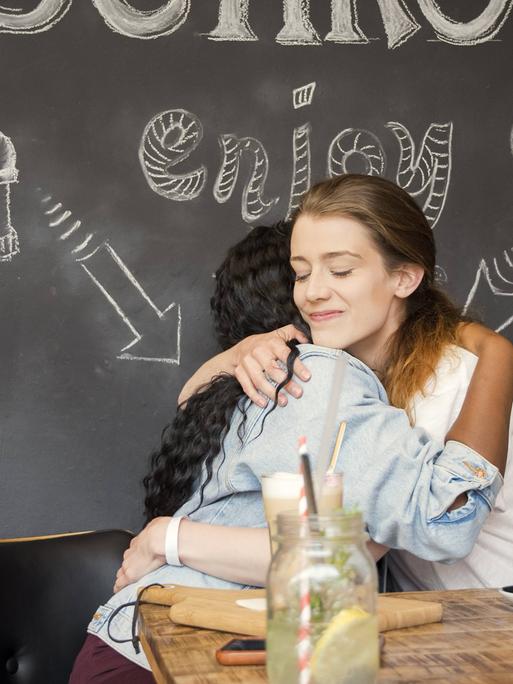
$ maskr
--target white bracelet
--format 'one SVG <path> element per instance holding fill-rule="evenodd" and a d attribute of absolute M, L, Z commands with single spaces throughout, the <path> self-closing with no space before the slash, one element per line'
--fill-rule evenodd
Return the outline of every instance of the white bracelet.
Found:
<path fill-rule="evenodd" d="M 180 516 L 178 517 L 171 517 L 171 518 L 166 531 L 165 544 L 165 555 L 167 564 L 175 566 L 183 566 L 179 558 L 178 545 L 178 536 L 180 523 L 185 516 Z"/>

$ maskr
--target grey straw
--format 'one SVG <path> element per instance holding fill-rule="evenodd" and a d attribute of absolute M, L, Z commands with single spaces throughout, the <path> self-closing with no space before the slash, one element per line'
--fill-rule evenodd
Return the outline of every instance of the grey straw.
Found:
<path fill-rule="evenodd" d="M 316 500 L 314 491 L 312 475 L 309 456 L 305 451 L 301 455 L 301 461 L 304 481 L 306 498 L 307 498 L 308 515 L 317 515 L 318 512 Z"/>
<path fill-rule="evenodd" d="M 347 362 L 343 352 L 339 352 L 335 365 L 328 404 L 318 454 L 316 471 L 315 472 L 315 489 L 318 497 L 321 495 L 323 482 L 330 462 L 330 445 L 333 439 L 335 433 L 338 404 Z"/>

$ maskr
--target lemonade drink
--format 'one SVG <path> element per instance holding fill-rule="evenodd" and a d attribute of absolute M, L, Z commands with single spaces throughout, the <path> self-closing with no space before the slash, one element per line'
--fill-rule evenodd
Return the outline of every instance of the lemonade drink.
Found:
<path fill-rule="evenodd" d="M 311 638 L 312 653 L 310 664 L 311 680 L 312 684 L 375 684 L 379 665 L 378 630 L 376 616 L 365 611 L 358 606 L 341 610 L 329 623 L 319 622 L 312 625 Z M 267 637 L 268 676 L 270 684 L 298 684 L 298 665 L 296 648 L 298 635 L 298 621 L 292 617 L 277 614 L 268 622 Z"/>
<path fill-rule="evenodd" d="M 311 684 L 375 684 L 379 667 L 378 626 L 376 612 L 377 578 L 375 564 L 367 549 L 362 517 L 359 512 L 338 511 L 324 516 L 310 516 L 305 519 L 297 514 L 285 513 L 278 514 L 278 551 L 273 557 L 267 581 L 267 671 L 270 684 L 295 684 L 299 681 L 298 658 L 299 627 L 304 627 L 300 607 L 305 595 L 309 596 L 308 628 L 310 653 L 309 664 Z"/>

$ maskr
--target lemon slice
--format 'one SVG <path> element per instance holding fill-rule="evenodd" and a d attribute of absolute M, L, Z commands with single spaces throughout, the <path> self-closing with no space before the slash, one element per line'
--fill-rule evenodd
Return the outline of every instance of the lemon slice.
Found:
<path fill-rule="evenodd" d="M 358 606 L 341 610 L 331 621 L 317 642 L 313 650 L 311 661 L 311 671 L 316 684 L 371 684 L 375 682 L 379 664 L 377 625 L 377 618 Z"/>

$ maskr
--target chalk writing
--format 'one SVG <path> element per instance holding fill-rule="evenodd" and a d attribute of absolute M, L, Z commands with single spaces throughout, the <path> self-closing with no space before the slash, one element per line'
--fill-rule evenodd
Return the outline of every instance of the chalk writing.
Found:
<path fill-rule="evenodd" d="M 312 82 L 300 87 L 293 90 L 293 107 L 296 109 L 306 106 L 310 105 L 312 103 L 315 90 L 316 86 L 316 82 Z"/>
<path fill-rule="evenodd" d="M 173 33 L 186 21 L 190 7 L 190 0 L 170 0 L 161 7 L 153 10 L 141 10 L 133 8 L 127 0 L 92 0 L 95 5 L 109 27 L 114 31 L 133 38 L 148 39 L 156 38 Z"/>
<path fill-rule="evenodd" d="M 250 27 L 248 21 L 248 6 L 249 0 L 221 0 L 219 7 L 219 20 L 217 25 L 214 30 L 206 34 L 209 39 L 221 41 L 256 41 L 258 39 Z"/>
<path fill-rule="evenodd" d="M 304 45 L 321 44 L 321 41 L 309 18 L 310 8 L 309 0 L 284 0 L 283 7 L 284 25 L 276 37 L 276 42 L 286 45 Z"/>
<path fill-rule="evenodd" d="M 451 174 L 451 155 L 453 126 L 451 122 L 444 124 L 431 124 L 428 129 L 423 139 L 417 159 L 415 159 L 415 145 L 409 132 L 402 124 L 395 122 L 390 122 L 386 125 L 396 136 L 400 145 L 400 159 L 396 179 L 397 183 L 415 197 L 427 191 L 427 196 L 423 205 L 423 210 L 432 228 L 434 228 L 439 219 L 445 203 Z"/>
<path fill-rule="evenodd" d="M 467 22 L 457 22 L 444 14 L 435 0 L 417 0 L 421 10 L 430 23 L 439 39 L 443 41 L 457 45 L 474 45 L 491 40 L 496 36 L 510 13 L 513 4 L 513 0 L 490 0 L 486 8 L 475 18 Z"/>
<path fill-rule="evenodd" d="M 13 226 L 11 220 L 10 197 L 10 185 L 17 182 L 18 174 L 18 170 L 16 166 L 16 151 L 11 139 L 0 132 L 0 261 L 11 261 L 13 257 L 19 252 L 19 242 L 18 235 Z"/>
<path fill-rule="evenodd" d="M 176 201 L 185 201 L 197 197 L 201 192 L 206 180 L 207 171 L 205 165 L 189 173 L 179 175 L 171 173 L 169 169 L 189 157 L 201 140 L 203 135 L 203 127 L 198 117 L 184 110 L 176 109 L 160 113 L 152 118 L 144 130 L 139 150 L 139 159 L 145 176 L 151 188 L 158 194 Z"/>
<path fill-rule="evenodd" d="M 190 9 L 190 0 L 169 0 L 155 10 L 141 10 L 133 7 L 128 0 L 91 0 L 111 30 L 131 38 L 142 39 L 160 38 L 174 33 L 186 22 Z M 474 45 L 494 39 L 510 14 L 513 0 L 488 0 L 488 4 L 478 16 L 466 22 L 457 21 L 446 15 L 440 8 L 436 0 L 416 0 L 420 10 L 432 27 L 439 40 L 456 45 Z M 0 8 L 0 32 L 21 33 L 34 33 L 47 30 L 62 18 L 71 5 L 72 0 L 41 0 L 35 9 L 27 11 Z M 282 0 L 284 24 L 276 36 L 276 41 L 282 45 L 303 46 L 321 45 L 322 41 L 311 22 L 309 0 Z M 248 15 L 250 0 L 219 0 L 218 25 L 211 31 L 203 34 L 210 40 L 225 41 L 255 41 L 259 39 L 249 24 Z M 421 27 L 410 10 L 407 0 L 375 0 L 380 11 L 389 49 L 395 49 L 411 38 Z M 331 0 L 331 28 L 324 40 L 342 44 L 369 43 L 368 39 L 359 25 L 357 12 L 358 0 Z"/>
<path fill-rule="evenodd" d="M 415 19 L 409 10 L 404 0 L 378 0 L 381 13 L 387 38 L 388 48 L 393 49 L 403 44 L 419 30 L 420 26 Z"/>
<path fill-rule="evenodd" d="M 213 190 L 214 197 L 220 203 L 226 202 L 232 195 L 239 173 L 240 160 L 242 156 L 249 156 L 252 161 L 252 168 L 250 176 L 244 187 L 241 206 L 241 211 L 244 221 L 249 222 L 256 221 L 266 214 L 279 201 L 278 196 L 267 201 L 263 199 L 263 190 L 267 178 L 269 165 L 267 153 L 261 142 L 252 137 L 238 138 L 231 134 L 225 134 L 218 137 L 223 151 L 223 160 Z"/>
<path fill-rule="evenodd" d="M 349 172 L 348 163 L 350 159 L 355 157 L 363 162 L 365 168 L 362 172 L 371 175 L 384 175 L 386 163 L 385 153 L 379 139 L 371 132 L 361 129 L 348 128 L 340 132 L 331 143 L 328 154 L 328 176 L 333 177 Z"/>
<path fill-rule="evenodd" d="M 293 146 L 293 171 L 289 203 L 289 207 L 286 218 L 290 218 L 293 212 L 299 205 L 301 196 L 309 189 L 311 182 L 311 157 L 310 140 L 311 126 L 309 122 L 294 129 Z"/>
<path fill-rule="evenodd" d="M 71 5 L 71 0 L 42 0 L 32 11 L 22 12 L 13 9 L 5 8 L 1 8 L 0 13 L 0 32 L 11 33 L 36 33 L 48 30 L 63 17 Z"/>
<path fill-rule="evenodd" d="M 203 165 L 190 173 L 172 174 L 169 168 L 187 159 L 202 139 L 203 127 L 197 116 L 183 109 L 173 109 L 159 114 L 152 118 L 145 128 L 139 148 L 139 157 L 143 171 L 150 188 L 160 195 L 176 201 L 189 201 L 199 196 L 206 183 L 208 169 Z M 389 122 L 385 126 L 393 132 L 400 145 L 400 157 L 395 180 L 413 196 L 425 195 L 423 207 L 432 228 L 438 221 L 444 208 L 451 175 L 452 123 L 430 124 L 423 139 L 417 157 L 413 139 L 406 126 L 397 122 Z M 213 188 L 213 195 L 217 202 L 225 203 L 232 197 L 239 175 L 241 160 L 250 160 L 250 172 L 243 189 L 241 201 L 241 214 L 244 221 L 250 223 L 261 219 L 278 203 L 279 197 L 264 200 L 264 189 L 269 170 L 269 158 L 263 143 L 252 136 L 238 137 L 232 133 L 220 134 L 218 140 L 222 150 L 222 160 Z M 327 173 L 332 177 L 348 172 L 360 172 L 372 175 L 385 175 L 386 157 L 382 143 L 374 133 L 363 129 L 347 128 L 336 134 L 331 142 L 327 156 Z M 293 164 L 287 216 L 298 206 L 301 195 L 309 189 L 311 176 L 311 146 L 312 124 L 307 122 L 293 129 Z M 293 92 L 311 88 L 310 84 Z M 314 97 L 312 88 L 308 100 Z M 172 132 L 176 136 L 169 141 Z"/>

